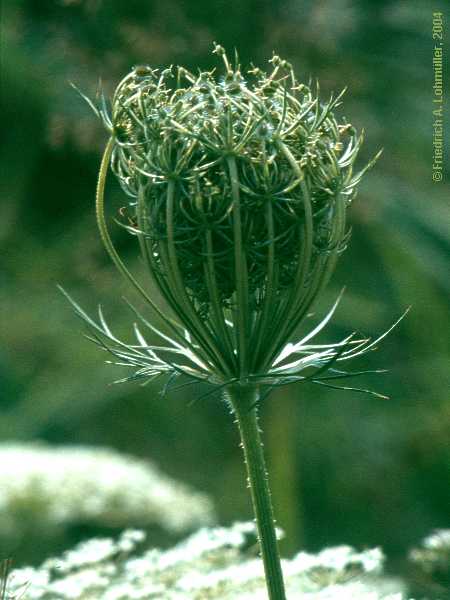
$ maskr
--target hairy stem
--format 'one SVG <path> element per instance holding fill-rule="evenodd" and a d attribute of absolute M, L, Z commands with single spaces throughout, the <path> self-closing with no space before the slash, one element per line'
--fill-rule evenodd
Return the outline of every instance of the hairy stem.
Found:
<path fill-rule="evenodd" d="M 256 406 L 259 396 L 258 386 L 249 385 L 234 385 L 227 388 L 226 395 L 232 406 L 239 429 L 245 460 L 248 479 L 256 522 L 261 555 L 263 560 L 268 594 L 270 600 L 286 600 L 280 557 L 276 535 L 274 517 L 268 478 L 265 462 Z"/>

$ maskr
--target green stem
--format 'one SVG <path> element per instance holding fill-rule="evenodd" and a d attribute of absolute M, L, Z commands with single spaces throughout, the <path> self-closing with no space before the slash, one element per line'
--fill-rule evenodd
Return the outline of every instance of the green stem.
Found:
<path fill-rule="evenodd" d="M 258 387 L 251 385 L 233 385 L 226 390 L 226 395 L 232 406 L 239 429 L 247 469 L 248 483 L 250 488 L 260 547 L 265 573 L 267 590 L 270 600 L 286 600 L 279 550 L 276 535 L 272 503 L 259 426 L 256 403 L 259 395 Z"/>
<path fill-rule="evenodd" d="M 167 274 L 171 281 L 171 288 L 175 290 L 176 294 L 176 312 L 183 317 L 182 321 L 208 355 L 212 364 L 223 372 L 228 375 L 228 368 L 218 347 L 214 336 L 205 324 L 199 317 L 195 309 L 194 302 L 190 300 L 185 287 L 179 266 L 178 255 L 176 249 L 174 218 L 175 190 L 175 182 L 170 180 L 167 187 L 166 206 L 166 220 L 167 236 L 164 251 L 168 255 L 165 259 Z"/>
<path fill-rule="evenodd" d="M 243 242 L 243 238 L 240 197 L 239 184 L 239 178 L 236 160 L 232 155 L 227 160 L 229 170 L 233 205 L 234 256 L 236 288 L 236 322 L 235 327 L 237 338 L 238 355 L 240 364 L 240 376 L 247 376 L 248 368 L 248 358 L 247 354 L 248 334 L 248 306 L 249 302 L 248 293 L 248 283 L 247 260 Z"/>
<path fill-rule="evenodd" d="M 105 219 L 104 198 L 106 180 L 108 169 L 114 146 L 114 138 L 111 136 L 105 149 L 102 159 L 98 178 L 96 196 L 96 214 L 97 222 L 101 238 L 107 252 L 120 273 L 130 282 L 151 307 L 160 318 L 163 323 L 167 324 L 177 340 L 182 343 L 187 343 L 184 337 L 180 332 L 181 326 L 164 314 L 160 308 L 155 304 L 149 295 L 136 280 L 125 265 L 117 252 L 111 239 Z"/>

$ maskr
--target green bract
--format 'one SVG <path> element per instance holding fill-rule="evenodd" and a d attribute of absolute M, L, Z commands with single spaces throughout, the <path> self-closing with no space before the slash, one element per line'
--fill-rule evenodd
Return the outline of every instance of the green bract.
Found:
<path fill-rule="evenodd" d="M 275 385 L 308 379 L 328 386 L 325 370 L 372 347 L 374 342 L 349 338 L 327 346 L 307 343 L 328 322 L 335 307 L 318 327 L 299 342 L 289 343 L 334 270 L 337 259 L 347 244 L 346 213 L 362 176 L 374 161 L 355 174 L 352 167 L 363 139 L 350 124 L 334 115 L 343 93 L 325 103 L 309 87 L 298 82 L 289 63 L 274 55 L 269 74 L 253 67 L 243 76 L 237 57 L 232 67 L 222 47 L 216 45 L 214 52 L 222 57 L 225 68 L 219 73 L 202 71 L 196 76 L 181 67 L 159 71 L 148 66 L 136 67 L 120 82 L 113 97 L 111 115 L 102 96 L 96 110 L 112 135 L 104 155 L 98 186 L 97 211 L 102 240 L 119 269 L 134 284 L 170 331 L 168 337 L 139 315 L 140 320 L 170 345 L 150 347 L 136 326 L 137 346 L 117 341 L 100 315 L 99 325 L 77 309 L 99 335 L 100 341 L 124 363 L 135 367 L 135 378 L 146 378 L 168 372 L 223 385 L 236 382 Z M 127 270 L 111 243 L 104 215 L 104 186 L 109 163 L 130 200 L 127 229 L 137 237 L 151 277 L 172 310 L 171 320 Z M 334 369 L 331 379 L 345 377 L 349 374 Z"/>

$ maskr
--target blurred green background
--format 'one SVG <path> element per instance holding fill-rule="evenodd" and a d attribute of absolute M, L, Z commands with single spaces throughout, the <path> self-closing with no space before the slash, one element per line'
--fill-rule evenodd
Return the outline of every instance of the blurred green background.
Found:
<path fill-rule="evenodd" d="M 217 63 L 211 52 L 213 41 L 239 51 L 242 63 L 263 65 L 275 51 L 293 63 L 300 79 L 319 78 L 324 97 L 348 84 L 342 113 L 367 134 L 360 165 L 383 146 L 383 157 L 365 179 L 351 213 L 353 238 L 324 297 L 316 308 L 317 320 L 327 310 L 344 284 L 348 287 L 336 317 L 323 338 L 334 340 L 355 329 L 374 335 L 383 331 L 411 304 L 410 314 L 375 353 L 361 359 L 358 367 L 391 369 L 389 374 L 365 377 L 364 385 L 391 396 L 389 401 L 298 384 L 276 392 L 263 408 L 262 417 L 278 522 L 287 531 L 284 553 L 345 543 L 363 547 L 381 545 L 394 562 L 433 528 L 450 526 L 450 414 L 448 369 L 449 347 L 448 332 L 449 172 L 442 183 L 432 183 L 432 8 L 422 1 L 270 0 L 182 0 L 149 1 L 55 0 L 4 0 L 2 8 L 2 156 L 0 236 L 1 255 L 0 440 L 34 440 L 107 446 L 156 461 L 167 473 L 209 493 L 214 498 L 222 524 L 251 517 L 237 433 L 224 404 L 216 396 L 192 403 L 201 390 L 179 391 L 162 398 L 158 386 L 108 385 L 125 373 L 104 363 L 105 355 L 82 337 L 82 326 L 55 287 L 59 282 L 91 313 L 101 302 L 111 325 L 120 333 L 128 332 L 133 318 L 120 296 L 138 301 L 110 263 L 97 235 L 93 207 L 97 171 L 106 134 L 90 110 L 69 85 L 69 80 L 93 97 L 100 78 L 108 94 L 133 64 L 148 63 L 155 67 L 171 64 L 208 68 Z M 51 540 L 44 540 L 16 551 L 15 563 L 38 562 L 54 550 Z M 134 240 L 117 227 L 114 233 L 119 248 L 138 274 L 141 269 Z M 109 189 L 110 206 L 119 207 L 126 202 L 111 178 Z M 64 543 L 69 547 L 83 532 L 73 531 Z M 433 2 L 433 10 L 444 10 L 444 3 Z M 448 154 L 450 130 L 446 130 Z"/>

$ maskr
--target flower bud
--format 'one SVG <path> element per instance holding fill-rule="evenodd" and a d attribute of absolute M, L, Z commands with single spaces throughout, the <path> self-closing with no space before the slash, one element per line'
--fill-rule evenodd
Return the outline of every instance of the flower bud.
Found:
<path fill-rule="evenodd" d="M 160 72 L 145 66 L 135 67 L 120 83 L 113 97 L 111 122 L 113 135 L 112 167 L 131 202 L 142 251 L 152 277 L 174 313 L 223 378 L 241 379 L 267 370 L 304 317 L 329 278 L 347 242 L 346 214 L 364 170 L 355 175 L 352 168 L 362 140 L 350 125 L 333 114 L 343 94 L 324 103 L 308 86 L 298 83 L 289 63 L 274 55 L 269 74 L 253 67 L 244 78 L 237 63 L 232 68 L 223 48 L 217 45 L 214 52 L 224 60 L 224 75 L 203 72 L 196 76 L 179 67 L 176 78 L 171 68 Z"/>

